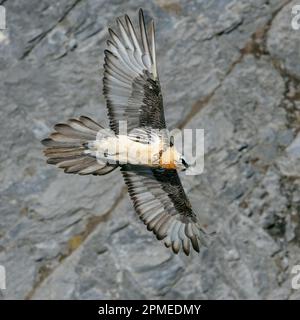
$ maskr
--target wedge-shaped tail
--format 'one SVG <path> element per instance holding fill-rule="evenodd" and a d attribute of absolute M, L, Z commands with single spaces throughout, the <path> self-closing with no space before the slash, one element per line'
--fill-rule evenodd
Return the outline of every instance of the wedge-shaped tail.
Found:
<path fill-rule="evenodd" d="M 82 116 L 77 119 L 71 119 L 64 123 L 56 124 L 54 127 L 55 131 L 47 138 L 41 141 L 44 146 L 46 146 L 44 153 L 47 158 L 47 163 L 55 165 L 63 169 L 65 173 L 71 173 L 83 175 L 91 174 L 96 175 L 104 175 L 114 170 L 119 165 L 109 163 L 104 160 L 97 159 L 95 153 L 90 150 L 89 147 L 97 138 L 99 131 L 104 132 L 104 128 L 90 118 Z"/>

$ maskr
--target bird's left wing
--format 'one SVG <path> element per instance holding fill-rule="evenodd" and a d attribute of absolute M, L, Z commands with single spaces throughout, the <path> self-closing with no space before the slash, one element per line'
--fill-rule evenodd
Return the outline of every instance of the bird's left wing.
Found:
<path fill-rule="evenodd" d="M 143 11 L 139 10 L 139 31 L 137 35 L 131 21 L 126 14 L 123 20 L 117 18 L 117 24 L 119 28 L 119 35 L 111 29 L 109 29 L 110 38 L 108 41 L 108 48 L 105 52 L 104 75 L 103 81 L 104 85 L 103 91 L 107 104 L 109 121 L 110 120 L 110 128 L 119 134 L 119 121 L 126 121 L 128 130 L 130 131 L 135 128 L 146 126 L 159 129 L 165 128 L 165 122 L 162 97 L 157 71 L 155 45 L 154 24 L 152 20 L 148 31 L 146 29 Z"/>
<path fill-rule="evenodd" d="M 195 213 L 193 211 L 190 203 L 185 193 L 176 170 L 154 169 L 138 166 L 128 165 L 124 165 L 121 170 L 128 188 L 129 193 L 135 208 L 141 220 L 147 225 L 147 229 L 154 232 L 158 240 L 164 240 L 164 243 L 167 247 L 171 247 L 174 253 L 178 253 L 181 247 L 186 255 L 189 255 L 192 246 L 195 251 L 199 252 L 200 246 L 207 244 L 208 236 Z"/>

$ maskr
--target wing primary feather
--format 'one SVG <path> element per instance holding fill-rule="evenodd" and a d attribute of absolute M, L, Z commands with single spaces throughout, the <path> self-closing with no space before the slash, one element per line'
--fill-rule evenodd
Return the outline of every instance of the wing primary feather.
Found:
<path fill-rule="evenodd" d="M 152 65 L 152 72 L 155 79 L 159 78 L 158 77 L 157 68 L 156 57 L 156 53 L 155 36 L 155 30 L 154 21 L 152 20 L 150 24 L 150 33 L 151 49 Z"/>
<path fill-rule="evenodd" d="M 164 243 L 167 248 L 169 248 L 172 244 L 172 242 L 170 236 L 169 235 L 164 239 Z"/>
<path fill-rule="evenodd" d="M 163 217 L 163 218 L 159 220 L 155 226 L 154 231 L 158 240 L 160 240 L 164 239 L 167 235 L 167 229 L 164 233 L 163 231 L 164 231 L 161 227 L 164 225 L 168 224 L 171 219 L 171 216 L 167 214 L 167 215 Z"/>
<path fill-rule="evenodd" d="M 124 46 L 128 56 L 131 62 L 139 68 L 140 68 L 142 72 L 144 65 L 141 57 L 141 53 L 137 53 L 139 52 L 136 50 L 134 45 L 130 39 L 130 36 L 126 30 L 120 18 L 117 19 L 117 24 L 119 28 L 122 38 L 124 42 Z"/>
<path fill-rule="evenodd" d="M 134 28 L 130 19 L 127 14 L 126 16 L 125 14 L 125 19 L 127 27 L 129 31 L 129 33 L 135 48 L 139 55 L 142 56 L 142 52 L 139 44 L 137 38 Z"/>
<path fill-rule="evenodd" d="M 172 225 L 177 221 L 171 218 L 173 217 L 169 216 L 170 218 L 166 221 L 163 222 L 159 227 L 157 231 L 157 237 L 161 239 L 160 240 L 164 238 L 171 232 L 168 231 L 172 229 Z"/>
<path fill-rule="evenodd" d="M 182 246 L 183 250 L 186 255 L 189 255 L 190 249 L 190 239 L 186 236 L 185 231 L 185 225 L 186 224 L 182 223 L 180 228 L 178 232 L 179 236 L 180 240 L 181 238 Z"/>
<path fill-rule="evenodd" d="M 184 253 L 188 256 L 190 252 L 190 241 L 186 236 L 183 241 L 182 239 L 182 246 Z"/>
<path fill-rule="evenodd" d="M 116 57 L 113 56 L 106 53 L 105 59 L 105 63 L 104 66 L 105 70 L 107 70 L 106 66 L 113 70 L 113 71 L 117 73 L 122 77 L 124 77 L 130 84 L 132 80 L 132 79 L 128 73 L 125 70 L 121 69 L 120 70 L 120 65 L 118 65 L 119 63 Z"/>
<path fill-rule="evenodd" d="M 199 254 L 200 250 L 199 245 L 197 239 L 197 238 L 198 237 L 194 236 L 190 238 L 192 245 L 195 251 L 197 251 Z"/>
<path fill-rule="evenodd" d="M 145 21 L 143 11 L 141 8 L 139 11 L 139 22 L 141 34 L 141 37 L 144 50 L 147 55 L 149 55 L 151 62 L 151 54 L 150 54 L 148 38 L 146 31 Z"/>
<path fill-rule="evenodd" d="M 114 29 L 108 28 L 108 31 L 111 38 L 111 42 L 117 47 L 121 44 L 121 42 L 118 36 L 113 30 Z"/>
<path fill-rule="evenodd" d="M 133 60 L 131 60 L 126 49 L 126 48 L 116 33 L 111 29 L 109 29 L 109 33 L 111 37 L 113 46 L 111 47 L 115 49 L 115 54 L 119 55 L 123 60 L 126 63 L 134 70 L 138 73 L 142 71 L 141 66 L 140 66 Z M 111 45 L 109 42 L 107 43 L 110 45 Z"/>
<path fill-rule="evenodd" d="M 105 71 L 106 73 L 112 77 L 117 79 L 123 83 L 124 86 L 124 84 L 128 85 L 128 82 L 125 77 L 121 76 L 120 74 L 115 71 L 110 67 L 106 65 L 104 65 Z"/>
<path fill-rule="evenodd" d="M 142 42 L 145 54 L 143 54 L 143 61 L 145 65 L 145 67 L 149 70 L 151 70 L 152 61 L 151 54 L 149 48 L 148 36 L 147 35 L 145 23 L 144 14 L 142 9 L 140 9 L 139 14 L 139 19 L 141 35 Z"/>
<path fill-rule="evenodd" d="M 171 238 L 172 242 L 176 241 L 179 237 L 178 233 L 181 225 L 182 224 L 178 221 L 177 220 L 173 227 L 171 231 Z"/>
<path fill-rule="evenodd" d="M 194 236 L 192 228 L 191 223 L 187 223 L 185 226 L 185 234 L 190 238 Z"/>
<path fill-rule="evenodd" d="M 121 72 L 126 72 L 127 75 L 131 77 L 131 81 L 137 76 L 137 72 L 130 67 L 120 56 L 112 44 L 112 42 L 109 42 L 110 44 L 109 48 L 112 50 L 105 49 L 105 54 L 113 65 Z M 111 51 L 114 50 L 114 52 Z"/>
<path fill-rule="evenodd" d="M 121 33 L 123 39 L 125 43 L 130 50 L 134 51 L 134 47 L 131 42 L 129 38 L 128 34 L 121 20 L 122 19 L 117 18 L 117 23 Z"/>
<path fill-rule="evenodd" d="M 108 47 L 111 52 L 116 56 L 123 65 L 125 67 L 128 69 L 131 69 L 134 73 L 138 75 L 141 70 L 130 60 L 127 53 L 125 48 L 120 44 L 119 46 L 115 44 L 116 43 L 111 41 L 109 42 L 108 40 Z"/>
<path fill-rule="evenodd" d="M 172 248 L 174 253 L 177 254 L 178 254 L 178 253 L 180 249 L 180 241 L 181 240 L 177 239 L 173 241 L 172 244 Z"/>
<path fill-rule="evenodd" d="M 167 214 L 162 211 L 163 212 L 149 222 L 147 228 L 150 231 L 152 231 L 156 225 L 161 219 L 165 218 L 165 217 Z"/>

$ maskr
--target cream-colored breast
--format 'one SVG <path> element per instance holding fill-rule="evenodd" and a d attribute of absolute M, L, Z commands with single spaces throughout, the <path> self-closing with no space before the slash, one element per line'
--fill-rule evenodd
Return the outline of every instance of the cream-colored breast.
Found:
<path fill-rule="evenodd" d="M 99 141 L 95 145 L 99 154 L 105 153 L 107 158 L 124 163 L 136 164 L 152 166 L 159 166 L 159 156 L 161 145 L 160 141 L 150 144 L 140 143 L 132 140 L 125 135 L 121 135 L 114 137 L 109 137 Z"/>
<path fill-rule="evenodd" d="M 177 151 L 174 147 L 170 147 L 165 150 L 162 153 L 160 157 L 159 163 L 160 167 L 167 169 L 176 169 L 177 167 L 176 163 L 179 161 L 180 154 Z"/>

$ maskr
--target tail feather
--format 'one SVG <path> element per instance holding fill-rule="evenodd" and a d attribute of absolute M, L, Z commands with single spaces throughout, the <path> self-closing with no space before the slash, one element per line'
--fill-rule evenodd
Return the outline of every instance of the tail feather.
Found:
<path fill-rule="evenodd" d="M 64 173 L 76 173 L 82 175 L 92 174 L 95 175 L 104 175 L 114 170 L 119 165 L 109 163 L 106 161 L 97 159 L 94 152 L 89 150 L 89 146 L 91 142 L 95 141 L 99 130 L 104 129 L 97 123 L 88 117 L 82 116 L 77 119 L 71 119 L 64 123 L 57 124 L 54 126 L 55 132 L 51 133 L 49 137 L 41 141 L 45 147 L 44 154 L 48 158 L 46 163 L 56 165 L 60 168 L 64 169 Z"/>
<path fill-rule="evenodd" d="M 93 131 L 89 132 L 81 131 L 78 127 L 76 128 L 72 127 L 73 123 L 72 125 L 64 124 L 56 124 L 54 127 L 55 130 L 59 133 L 65 137 L 67 137 L 75 139 L 83 139 L 90 140 L 95 139 L 95 135 Z"/>

